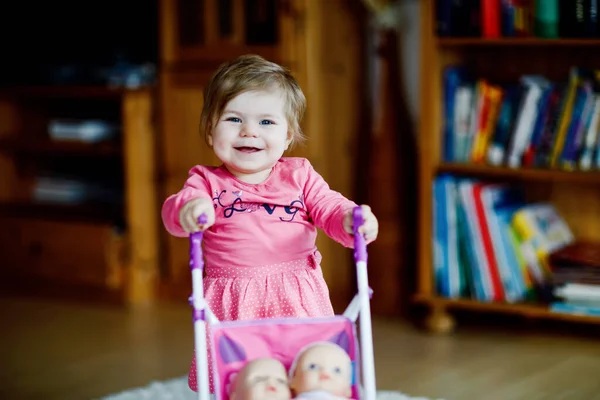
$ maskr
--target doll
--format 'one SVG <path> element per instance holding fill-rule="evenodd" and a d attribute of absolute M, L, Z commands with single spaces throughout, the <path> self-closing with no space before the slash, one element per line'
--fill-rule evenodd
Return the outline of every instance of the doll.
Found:
<path fill-rule="evenodd" d="M 261 358 L 249 362 L 241 369 L 235 380 L 230 400 L 291 400 L 291 395 L 288 383 L 288 379 L 285 367 L 280 361 L 272 358 Z"/>
<path fill-rule="evenodd" d="M 290 386 L 297 399 L 332 400 L 346 400 L 351 398 L 352 376 L 352 364 L 349 355 L 338 345 L 328 342 L 320 342 L 309 345 L 299 352 L 290 369 Z"/>

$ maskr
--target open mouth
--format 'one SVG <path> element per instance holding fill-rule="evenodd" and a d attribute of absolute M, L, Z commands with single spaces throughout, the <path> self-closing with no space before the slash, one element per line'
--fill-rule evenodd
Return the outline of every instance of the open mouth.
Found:
<path fill-rule="evenodd" d="M 248 147 L 244 146 L 242 147 L 234 147 L 236 150 L 245 153 L 253 153 L 261 151 L 262 149 L 254 147 Z"/>

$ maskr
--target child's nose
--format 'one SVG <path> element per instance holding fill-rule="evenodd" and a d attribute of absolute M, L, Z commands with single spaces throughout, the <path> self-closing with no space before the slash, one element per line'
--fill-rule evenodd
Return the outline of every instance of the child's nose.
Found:
<path fill-rule="evenodd" d="M 257 135 L 257 128 L 249 124 L 244 124 L 240 133 L 240 135 L 243 137 L 256 137 Z"/>

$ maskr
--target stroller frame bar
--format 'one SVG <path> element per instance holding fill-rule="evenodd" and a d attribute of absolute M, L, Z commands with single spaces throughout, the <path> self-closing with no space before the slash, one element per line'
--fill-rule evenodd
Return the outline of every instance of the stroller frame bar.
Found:
<path fill-rule="evenodd" d="M 203 281 L 204 260 L 203 259 L 201 243 L 203 238 L 203 232 L 199 231 L 190 235 L 190 265 L 192 276 L 192 288 L 193 292 L 190 300 L 193 310 L 194 337 L 196 357 L 196 374 L 198 393 L 198 398 L 204 400 L 209 400 L 210 396 L 209 385 L 208 370 L 207 354 L 207 341 L 205 318 L 207 313 L 211 313 L 204 298 Z M 201 224 L 207 223 L 207 216 L 203 213 L 197 221 Z"/>
<path fill-rule="evenodd" d="M 357 231 L 363 225 L 364 221 L 361 207 L 356 207 L 353 211 L 354 247 L 354 256 L 357 272 L 357 278 L 358 296 L 360 300 L 360 351 L 365 394 L 366 400 L 375 400 L 376 392 L 372 331 L 370 307 L 370 289 L 368 283 L 367 258 L 366 242 L 362 234 Z"/>

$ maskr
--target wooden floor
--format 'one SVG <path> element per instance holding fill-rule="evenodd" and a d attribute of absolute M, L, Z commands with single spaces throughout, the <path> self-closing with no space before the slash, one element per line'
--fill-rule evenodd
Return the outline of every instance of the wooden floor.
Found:
<path fill-rule="evenodd" d="M 91 399 L 125 389 L 146 384 L 152 380 L 162 380 L 184 375 L 187 371 L 192 349 L 192 329 L 190 311 L 186 305 L 161 305 L 151 312 L 55 302 L 0 298 L 1 338 L 0 399 L 44 399 L 48 400 Z M 377 380 L 379 389 L 398 390 L 416 396 L 442 397 L 448 400 L 477 400 L 600 399 L 600 338 L 558 334 L 541 334 L 518 330 L 464 328 L 448 337 L 430 336 L 405 323 L 376 320 L 374 324 Z"/>

